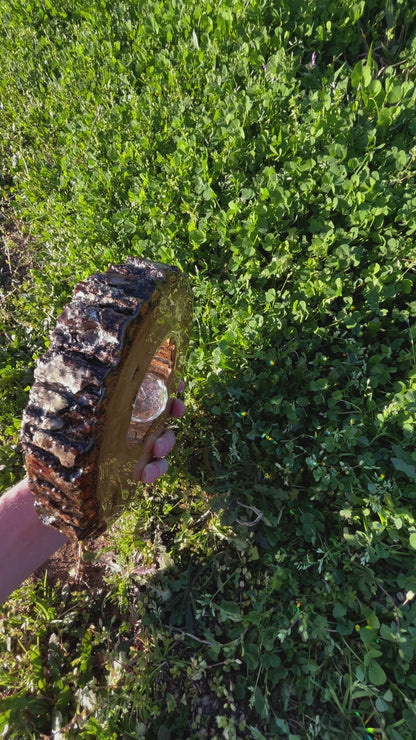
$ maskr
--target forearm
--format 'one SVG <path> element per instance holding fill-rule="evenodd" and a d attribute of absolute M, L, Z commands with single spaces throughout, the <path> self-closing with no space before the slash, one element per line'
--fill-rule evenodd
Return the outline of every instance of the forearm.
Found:
<path fill-rule="evenodd" d="M 34 505 L 34 500 L 25 479 L 4 494 L 0 496 L 0 604 L 34 571 L 57 550 L 69 540 L 56 530 L 43 524 L 38 517 Z M 152 438 L 150 448 L 145 451 L 134 467 L 134 479 L 147 484 L 151 483 L 166 472 L 168 464 L 165 458 L 171 451 L 175 443 L 175 434 L 169 429 L 156 439 Z M 175 399 L 171 411 L 172 418 L 182 418 L 186 410 L 181 400 Z M 179 393 L 183 388 L 183 384 L 180 384 Z"/>
<path fill-rule="evenodd" d="M 6 600 L 9 595 L 36 569 L 67 541 L 66 537 L 56 530 L 43 524 L 40 520 L 34 508 L 34 500 L 25 478 L 0 497 L 0 603 Z"/>

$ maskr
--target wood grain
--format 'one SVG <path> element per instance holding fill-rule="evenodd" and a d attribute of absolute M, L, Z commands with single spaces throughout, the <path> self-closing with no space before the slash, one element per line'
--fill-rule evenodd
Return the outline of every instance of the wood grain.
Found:
<path fill-rule="evenodd" d="M 169 413 L 172 400 L 168 401 L 162 414 L 147 423 L 141 421 L 140 396 L 138 392 L 147 373 L 163 382 L 171 400 L 189 339 L 191 312 L 191 296 L 186 278 L 177 268 L 130 257 L 123 265 L 110 267 L 106 272 L 94 274 L 76 286 L 72 302 L 65 306 L 57 321 L 48 350 L 38 361 L 28 403 L 23 415 L 21 438 L 25 454 L 30 488 L 35 497 L 35 506 L 43 522 L 55 527 L 71 539 L 83 539 L 101 534 L 138 493 L 131 477 L 132 469 L 149 435 L 161 429 Z"/>

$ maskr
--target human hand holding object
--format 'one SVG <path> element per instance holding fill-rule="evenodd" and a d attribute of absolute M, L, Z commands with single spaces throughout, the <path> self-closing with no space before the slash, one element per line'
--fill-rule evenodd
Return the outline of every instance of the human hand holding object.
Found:
<path fill-rule="evenodd" d="M 57 550 L 67 543 L 68 539 L 60 531 L 42 523 L 35 511 L 34 498 L 30 490 L 27 479 L 23 479 L 0 497 L 0 604 L 35 570 Z M 149 438 L 146 449 L 136 463 L 132 473 L 136 480 L 145 483 L 151 483 L 166 472 L 168 463 L 166 457 L 175 445 L 175 436 L 172 430 L 167 430 L 160 435 Z M 182 400 L 177 399 L 172 403 L 171 416 L 178 418 L 183 416 L 185 409 Z"/>
<path fill-rule="evenodd" d="M 168 468 L 168 464 L 166 457 L 174 447 L 176 439 L 173 430 L 166 430 L 159 436 L 152 435 L 148 438 L 144 447 L 142 456 L 135 464 L 132 472 L 134 480 L 147 484 L 155 482 L 158 478 L 166 473 Z M 184 417 L 185 407 L 181 399 L 175 399 L 172 406 L 171 413 L 171 417 L 178 418 Z M 179 388 L 184 387 L 181 383 Z"/>
<path fill-rule="evenodd" d="M 48 352 L 39 360 L 35 373 L 35 380 L 23 418 L 21 437 L 29 475 L 0 497 L 0 604 L 35 570 L 69 539 L 81 539 L 99 535 L 126 508 L 138 482 L 150 484 L 167 471 L 167 456 L 175 444 L 174 431 L 162 430 L 168 417 L 181 418 L 185 411 L 183 401 L 173 397 L 190 330 L 191 298 L 185 279 L 175 268 L 130 258 L 125 264 L 94 275 L 76 287 L 74 300 L 64 308 L 51 339 Z M 152 388 L 151 403 L 143 388 Z"/>

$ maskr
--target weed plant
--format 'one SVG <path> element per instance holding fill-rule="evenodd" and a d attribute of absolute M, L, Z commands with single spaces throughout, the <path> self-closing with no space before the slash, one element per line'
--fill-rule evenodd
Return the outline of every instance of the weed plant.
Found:
<path fill-rule="evenodd" d="M 17 433 L 36 359 L 45 347 L 57 316 L 77 281 L 131 254 L 177 265 L 188 273 L 195 298 L 193 332 L 186 377 L 188 411 L 168 478 L 143 491 L 142 499 L 109 532 L 107 585 L 94 593 L 70 580 L 51 590 L 45 582 L 25 584 L 4 606 L 0 622 L 1 670 L 0 735 L 5 738 L 249 738 L 410 740 L 416 736 L 416 567 L 415 341 L 416 337 L 416 117 L 416 11 L 411 0 L 269 0 L 112 0 L 0 0 L 0 184 L 3 234 L 0 305 L 0 479 L 3 491 L 24 473 Z"/>

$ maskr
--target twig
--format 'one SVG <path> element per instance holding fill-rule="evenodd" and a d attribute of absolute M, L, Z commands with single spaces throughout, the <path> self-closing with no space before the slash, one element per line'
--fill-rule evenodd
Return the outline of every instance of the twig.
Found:
<path fill-rule="evenodd" d="M 207 511 L 200 517 L 195 521 L 189 524 L 188 525 L 189 528 L 195 528 L 201 525 L 202 524 L 212 516 L 212 512 L 211 511 Z"/>
<path fill-rule="evenodd" d="M 69 730 L 77 723 L 81 721 L 85 721 L 92 713 L 93 709 L 80 713 L 76 713 L 68 723 L 63 727 L 56 731 L 53 731 L 51 735 L 46 735 L 42 736 L 43 740 L 54 740 L 57 736 L 62 737 L 61 733 L 65 732 Z"/>
<path fill-rule="evenodd" d="M 196 641 L 201 644 L 203 644 L 214 647 L 222 647 L 221 643 L 210 642 L 199 638 L 192 634 L 175 627 L 168 625 L 163 625 L 164 628 L 169 630 L 180 634 L 190 638 Z"/>
<path fill-rule="evenodd" d="M 250 527 L 249 528 L 256 526 L 263 517 L 264 515 L 262 511 L 253 506 L 246 505 L 238 501 L 237 503 L 242 507 L 248 510 L 252 511 L 257 515 L 256 519 L 252 522 L 243 521 L 237 518 L 236 521 L 240 526 Z"/>

